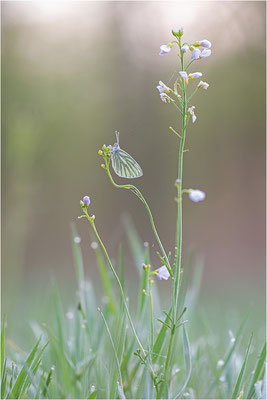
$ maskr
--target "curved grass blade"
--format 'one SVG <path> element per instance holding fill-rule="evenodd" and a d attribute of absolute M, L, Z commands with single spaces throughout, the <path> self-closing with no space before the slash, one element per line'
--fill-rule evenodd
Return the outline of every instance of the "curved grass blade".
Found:
<path fill-rule="evenodd" d="M 222 367 L 218 369 L 216 377 L 212 383 L 211 384 L 205 396 L 207 399 L 209 396 L 209 394 L 213 389 L 218 382 L 220 377 L 222 373 L 226 368 L 230 362 L 234 354 L 234 352 L 241 338 L 243 331 L 248 319 L 248 313 L 247 315 L 241 324 L 235 338 L 235 340 L 232 346 L 227 353 L 223 361 L 224 361 Z"/>
<path fill-rule="evenodd" d="M 181 394 L 182 394 L 186 387 L 190 378 L 192 369 L 191 356 L 190 345 L 188 336 L 187 331 L 185 325 L 183 325 L 183 344 L 185 363 L 185 369 L 186 371 L 185 380 L 182 386 L 175 397 L 176 400 Z"/>
<path fill-rule="evenodd" d="M 249 353 L 252 341 L 253 335 L 252 333 L 249 342 L 244 360 L 238 377 L 237 380 L 232 396 L 232 399 L 236 399 L 239 394 L 241 389 L 242 381 L 243 379 L 246 366 Z"/>
<path fill-rule="evenodd" d="M 43 352 L 48 343 L 46 343 L 44 347 L 40 350 L 38 352 L 39 343 L 40 345 L 41 338 L 40 338 L 30 353 L 19 374 L 16 380 L 12 389 L 11 396 L 9 397 L 14 398 L 18 398 L 23 396 L 31 383 L 30 381 L 29 372 L 30 371 L 33 376 L 35 375 L 39 366 Z"/>
<path fill-rule="evenodd" d="M 258 360 L 255 367 L 253 375 L 250 382 L 246 397 L 247 399 L 251 399 L 253 396 L 255 391 L 254 384 L 258 381 L 262 370 L 264 366 L 264 364 L 266 357 L 266 341 L 258 358 Z"/>

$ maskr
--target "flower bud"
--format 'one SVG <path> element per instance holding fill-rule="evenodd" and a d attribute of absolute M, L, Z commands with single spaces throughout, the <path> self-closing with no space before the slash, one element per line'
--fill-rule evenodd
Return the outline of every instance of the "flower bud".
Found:
<path fill-rule="evenodd" d="M 210 42 L 207 40 L 202 40 L 198 42 L 200 44 L 198 45 L 208 49 L 211 47 L 211 42 Z"/>
<path fill-rule="evenodd" d="M 171 45 L 169 44 L 167 45 L 161 45 L 160 48 L 161 51 L 160 51 L 159 55 L 163 55 L 169 53 L 171 50 Z"/>
<path fill-rule="evenodd" d="M 172 30 L 172 32 L 173 36 L 177 37 L 181 37 L 182 36 L 184 32 L 184 28 L 182 27 L 177 31 Z"/>
<path fill-rule="evenodd" d="M 197 202 L 201 201 L 205 199 L 206 195 L 203 191 L 197 190 L 192 189 L 189 194 L 189 197 L 192 201 Z"/>
<path fill-rule="evenodd" d="M 201 54 L 201 51 L 198 49 L 194 48 L 192 51 L 191 56 L 192 59 L 199 59 Z"/>
<path fill-rule="evenodd" d="M 84 205 L 84 206 L 88 207 L 90 204 L 90 197 L 86 196 L 84 196 L 82 201 Z"/>
<path fill-rule="evenodd" d="M 207 82 L 200 81 L 198 85 L 199 88 L 202 88 L 206 90 L 208 89 L 209 85 Z"/>
<path fill-rule="evenodd" d="M 202 73 L 200 72 L 196 72 L 194 73 L 190 73 L 188 76 L 189 79 L 196 79 L 201 77 L 202 75 Z"/>
<path fill-rule="evenodd" d="M 98 153 L 99 155 L 103 155 L 103 151 L 101 150 L 99 150 Z"/>
<path fill-rule="evenodd" d="M 182 78 L 186 80 L 188 79 L 188 74 L 184 71 L 179 71 L 179 73 L 181 77 Z"/>
<path fill-rule="evenodd" d="M 211 50 L 209 49 L 205 49 L 201 52 L 200 57 L 201 58 L 205 58 L 211 55 Z"/>
<path fill-rule="evenodd" d="M 158 269 L 155 271 L 156 277 L 160 280 L 167 280 L 170 276 L 170 274 L 166 266 L 164 265 L 162 266 Z"/>
<path fill-rule="evenodd" d="M 181 49 L 182 52 L 185 53 L 189 50 L 189 46 L 186 44 L 182 46 Z"/>

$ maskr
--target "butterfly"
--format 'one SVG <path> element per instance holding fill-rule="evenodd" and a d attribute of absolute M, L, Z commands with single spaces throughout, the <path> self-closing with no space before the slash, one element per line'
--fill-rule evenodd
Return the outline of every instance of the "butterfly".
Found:
<path fill-rule="evenodd" d="M 112 150 L 111 156 L 112 166 L 113 168 L 115 173 L 120 177 L 127 178 L 137 178 L 142 176 L 143 172 L 141 168 L 137 162 L 126 152 L 124 150 L 120 149 L 119 142 L 119 132 L 115 131 L 117 142 L 113 145 Z"/>

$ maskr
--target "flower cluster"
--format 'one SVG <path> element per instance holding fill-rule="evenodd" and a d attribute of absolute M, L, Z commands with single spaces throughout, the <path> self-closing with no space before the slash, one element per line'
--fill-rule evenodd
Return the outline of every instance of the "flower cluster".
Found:
<path fill-rule="evenodd" d="M 163 82 L 160 81 L 157 87 L 159 91 L 161 100 L 166 103 L 172 102 L 176 107 L 175 102 L 167 93 L 170 93 L 175 95 L 179 101 L 179 102 L 183 109 L 183 100 L 181 96 L 178 92 L 178 86 L 182 91 L 184 87 L 183 85 L 188 85 L 190 80 L 202 78 L 202 72 L 196 72 L 188 73 L 187 70 L 190 65 L 195 61 L 200 59 L 205 58 L 211 55 L 211 42 L 206 39 L 201 40 L 193 43 L 181 43 L 181 39 L 184 33 L 184 29 L 180 28 L 177 32 L 172 30 L 173 35 L 176 39 L 166 45 L 162 45 L 160 48 L 161 50 L 160 55 L 168 54 L 176 43 L 179 48 L 180 52 L 179 56 L 181 60 L 182 69 L 179 73 L 181 84 L 177 84 L 178 78 L 175 83 L 176 87 L 172 90 L 166 86 Z M 195 106 L 191 105 L 189 106 L 190 101 L 197 90 L 201 88 L 207 90 L 209 86 L 208 83 L 201 80 L 198 84 L 195 90 L 186 102 L 187 116 L 191 117 L 193 124 L 197 118 L 195 114 Z M 191 61 L 185 68 L 184 61 L 184 56 L 189 50 L 191 53 Z M 182 112 L 181 108 L 179 112 Z"/>
<path fill-rule="evenodd" d="M 211 42 L 206 39 L 202 39 L 204 40 L 197 41 L 191 44 L 187 43 L 182 44 L 180 47 L 182 53 L 186 53 L 189 49 L 191 52 L 191 59 L 194 60 L 205 58 L 211 55 Z M 159 54 L 162 55 L 166 54 L 170 52 L 173 46 L 173 44 L 177 41 L 172 41 L 174 42 L 169 43 L 166 45 L 162 45 L 160 46 L 160 50 L 161 50 Z M 173 35 L 178 39 L 178 42 L 181 42 L 181 37 L 184 33 L 184 29 L 180 28 L 177 32 L 172 31 Z"/>
<path fill-rule="evenodd" d="M 198 79 L 202 78 L 202 72 L 189 72 L 188 69 L 193 62 L 211 56 L 211 43 L 209 40 L 205 39 L 192 43 L 182 42 L 182 37 L 185 29 L 181 28 L 177 31 L 171 31 L 175 39 L 166 45 L 160 46 L 160 56 L 169 53 L 178 44 L 179 51 L 178 55 L 181 61 L 181 69 L 178 73 L 178 76 L 174 84 L 173 90 L 160 81 L 157 87 L 162 101 L 166 103 L 172 103 L 179 111 L 183 116 L 182 135 L 178 134 L 173 128 L 169 127 L 180 139 L 184 136 L 189 119 L 191 119 L 192 123 L 195 123 L 197 119 L 195 112 L 195 106 L 190 103 L 193 97 L 199 89 L 207 90 L 209 86 L 207 82 L 200 80 L 193 90 L 191 94 L 187 95 L 187 89 L 190 87 L 189 82 Z M 198 202 L 205 199 L 206 195 L 203 191 L 196 189 L 182 189 L 182 193 L 187 193 L 189 198 L 194 202 Z M 168 269 L 164 266 L 159 269 L 160 272 L 158 278 L 160 279 L 164 279 L 164 271 L 169 273 Z M 181 179 L 176 179 L 176 185 L 179 193 L 181 183 Z M 192 54 L 186 66 L 187 53 Z M 161 275 L 161 271 L 163 271 L 163 275 Z"/>

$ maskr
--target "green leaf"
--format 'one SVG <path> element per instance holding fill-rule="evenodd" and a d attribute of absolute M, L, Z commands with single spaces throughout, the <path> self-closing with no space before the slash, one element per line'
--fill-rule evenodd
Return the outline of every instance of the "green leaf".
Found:
<path fill-rule="evenodd" d="M 254 386 L 258 379 L 259 381 L 260 374 L 264 366 L 264 364 L 266 357 L 266 342 L 265 342 L 254 369 L 254 372 L 251 379 L 247 393 L 246 399 L 251 399 L 253 396 L 255 391 Z"/>
<path fill-rule="evenodd" d="M 210 392 L 215 386 L 217 384 L 222 373 L 227 367 L 232 359 L 233 356 L 236 348 L 241 338 L 243 331 L 248 319 L 248 315 L 247 315 L 241 324 L 235 338 L 235 340 L 233 344 L 230 348 L 223 360 L 224 362 L 222 366 L 216 372 L 216 377 L 210 386 L 205 397 L 208 398 L 208 396 Z"/>
<path fill-rule="evenodd" d="M 161 328 L 156 340 L 154 344 L 152 358 L 152 363 L 155 363 L 157 360 L 160 354 L 164 341 L 166 337 L 166 332 L 168 328 L 165 324 L 167 324 L 169 318 L 167 315 Z M 168 314 L 170 315 L 171 309 L 171 307 Z"/>
<path fill-rule="evenodd" d="M 77 241 L 78 235 L 74 224 L 71 224 L 71 225 L 72 245 L 74 258 L 74 262 L 76 275 L 79 287 L 84 280 L 84 269 L 82 255 L 81 249 L 79 241 Z"/>
<path fill-rule="evenodd" d="M 185 363 L 185 370 L 186 374 L 185 375 L 185 379 L 183 383 L 181 388 L 179 389 L 178 393 L 175 397 L 176 400 L 184 391 L 187 385 L 191 375 L 192 367 L 191 358 L 190 345 L 188 336 L 187 332 L 186 327 L 187 326 L 183 325 L 183 347 Z"/>
<path fill-rule="evenodd" d="M 97 263 L 102 281 L 105 293 L 106 296 L 108 300 L 108 306 L 110 310 L 113 314 L 115 314 L 117 309 L 116 301 L 113 289 L 114 285 L 112 278 L 110 276 L 106 267 L 105 261 L 101 252 L 99 248 L 96 248 L 95 251 L 97 262 Z"/>
<path fill-rule="evenodd" d="M 1 378 L 1 399 L 5 398 L 6 385 L 7 379 L 6 361 L 7 360 L 4 360 L 2 371 Z"/>
<path fill-rule="evenodd" d="M 237 380 L 232 396 L 232 399 L 236 399 L 240 392 L 243 379 L 246 366 L 250 348 L 253 336 L 253 334 L 252 333 L 249 342 L 244 360 L 238 377 Z"/>
<path fill-rule="evenodd" d="M 118 394 L 120 399 L 125 399 L 125 395 L 124 394 L 123 389 L 119 382 L 117 382 L 117 386 Z"/>
<path fill-rule="evenodd" d="M 97 390 L 96 390 L 92 392 L 91 392 L 89 396 L 88 395 L 87 399 L 96 399 L 97 397 Z"/>
<path fill-rule="evenodd" d="M 35 356 L 36 356 L 41 339 L 41 337 L 37 342 L 26 360 L 14 384 L 11 394 L 11 398 L 15 399 L 20 397 L 20 394 L 23 386 L 27 378 L 28 374 L 28 370 L 31 366 Z"/>
<path fill-rule="evenodd" d="M 1 377 L 2 375 L 3 368 L 5 357 L 5 321 L 3 318 L 1 333 Z"/>
<path fill-rule="evenodd" d="M 129 216 L 124 216 L 123 221 L 127 236 L 130 246 L 135 262 L 138 272 L 141 277 L 142 274 L 142 268 L 141 268 L 144 258 L 144 247 L 139 237 L 132 221 Z"/>

